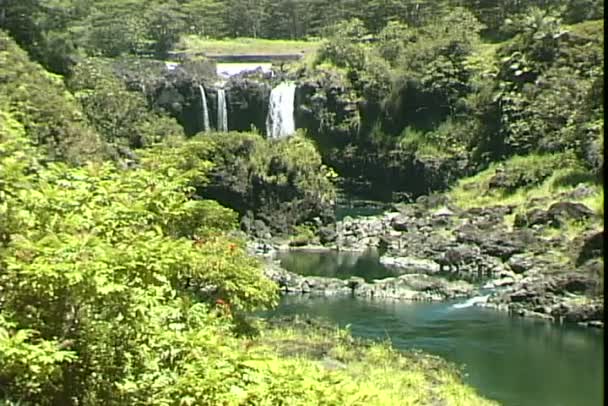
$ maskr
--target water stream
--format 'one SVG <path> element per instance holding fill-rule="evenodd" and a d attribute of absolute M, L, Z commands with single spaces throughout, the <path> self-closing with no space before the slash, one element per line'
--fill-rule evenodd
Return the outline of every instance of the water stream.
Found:
<path fill-rule="evenodd" d="M 397 349 L 417 348 L 443 357 L 464 367 L 466 381 L 482 395 L 509 406 L 603 406 L 604 347 L 603 342 L 603 331 L 568 325 L 559 326 L 545 321 L 516 318 L 494 310 L 474 306 L 474 302 L 486 300 L 484 296 L 467 300 L 438 303 L 410 303 L 362 300 L 349 297 L 317 298 L 286 296 L 273 314 L 279 315 L 305 314 L 324 318 L 343 326 L 349 325 L 354 336 L 383 340 L 389 339 Z M 346 254 L 331 253 L 319 259 L 319 254 L 284 254 L 282 258 L 283 265 L 295 271 L 313 274 L 328 272 L 329 276 L 354 274 L 361 275 L 366 266 L 374 272 L 379 272 L 372 258 L 354 260 Z M 306 255 L 312 256 L 306 261 Z"/>
<path fill-rule="evenodd" d="M 221 88 L 218 88 L 218 94 L 217 101 L 218 99 L 217 116 L 217 131 L 224 132 L 228 131 L 228 117 L 226 101 L 226 96 L 225 89 Z"/>
<path fill-rule="evenodd" d="M 286 137 L 292 135 L 295 131 L 294 107 L 296 84 L 288 82 L 284 82 L 273 88 L 270 95 L 268 115 L 266 121 L 267 137 L 273 139 Z"/>
<path fill-rule="evenodd" d="M 199 88 L 201 96 L 202 115 L 203 123 L 203 131 L 205 132 L 209 132 L 210 130 L 210 125 L 209 118 L 208 107 L 205 90 L 203 86 L 199 84 Z"/>

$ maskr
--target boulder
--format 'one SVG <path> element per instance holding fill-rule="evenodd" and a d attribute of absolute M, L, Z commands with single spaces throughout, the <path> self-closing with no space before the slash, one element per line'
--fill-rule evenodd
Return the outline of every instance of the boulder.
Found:
<path fill-rule="evenodd" d="M 317 234 L 321 243 L 324 244 L 335 242 L 337 238 L 337 234 L 336 230 L 334 226 L 325 226 L 327 227 L 322 227 L 318 230 Z"/>
<path fill-rule="evenodd" d="M 398 215 L 392 218 L 390 223 L 392 228 L 396 231 L 405 232 L 409 231 L 412 227 L 410 218 L 404 215 Z"/>
<path fill-rule="evenodd" d="M 510 257 L 506 262 L 510 269 L 517 274 L 521 274 L 526 272 L 533 268 L 537 265 L 537 261 L 535 259 L 533 254 L 527 253 L 521 254 L 516 254 Z"/>
<path fill-rule="evenodd" d="M 574 220 L 581 220 L 589 218 L 594 216 L 594 212 L 589 208 L 581 203 L 569 202 L 559 202 L 551 205 L 547 212 L 551 219 L 555 223 L 560 223 L 563 219 Z"/>
<path fill-rule="evenodd" d="M 583 264 L 590 259 L 599 257 L 603 257 L 604 251 L 604 230 L 598 232 L 594 232 L 583 236 L 584 240 L 578 254 L 576 261 L 576 265 L 579 266 Z"/>
<path fill-rule="evenodd" d="M 514 223 L 514 227 L 530 227 L 534 225 L 545 224 L 550 224 L 551 218 L 547 211 L 540 209 L 535 208 L 529 211 L 524 214 L 519 213 L 515 216 Z"/>
<path fill-rule="evenodd" d="M 392 257 L 387 255 L 380 257 L 380 263 L 386 266 L 393 267 L 406 271 L 409 273 L 419 273 L 430 274 L 439 272 L 440 268 L 439 264 L 434 261 L 428 259 L 411 257 Z"/>

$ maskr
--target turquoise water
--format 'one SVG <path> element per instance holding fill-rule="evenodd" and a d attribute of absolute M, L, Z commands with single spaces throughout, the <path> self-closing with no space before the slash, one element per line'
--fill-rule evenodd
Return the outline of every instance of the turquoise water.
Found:
<path fill-rule="evenodd" d="M 280 306 L 272 313 L 278 315 L 304 314 L 321 317 L 344 327 L 349 325 L 353 335 L 374 339 L 390 339 L 397 349 L 417 348 L 441 356 L 464 367 L 466 381 L 482 395 L 510 406 L 603 406 L 604 347 L 603 331 L 581 328 L 577 326 L 558 326 L 545 321 L 514 318 L 502 312 L 475 307 L 455 308 L 456 302 L 432 303 L 393 303 L 362 300 L 349 297 L 335 298 L 288 297 L 283 297 Z"/>

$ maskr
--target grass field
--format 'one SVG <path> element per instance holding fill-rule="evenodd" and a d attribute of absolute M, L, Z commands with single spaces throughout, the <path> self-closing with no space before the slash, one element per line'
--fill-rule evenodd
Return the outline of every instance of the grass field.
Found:
<path fill-rule="evenodd" d="M 181 39 L 175 50 L 178 52 L 193 53 L 203 53 L 207 55 L 270 55 L 293 54 L 308 54 L 314 52 L 320 46 L 320 41 L 302 41 L 280 40 L 274 40 L 250 38 L 221 39 L 206 39 L 198 36 L 190 35 Z"/>

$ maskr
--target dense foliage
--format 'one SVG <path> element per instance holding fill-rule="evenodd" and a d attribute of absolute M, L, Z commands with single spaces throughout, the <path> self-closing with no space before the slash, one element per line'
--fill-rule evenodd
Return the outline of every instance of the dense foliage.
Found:
<path fill-rule="evenodd" d="M 352 178 L 362 178 L 386 190 L 400 190 L 416 195 L 447 187 L 454 180 L 475 172 L 490 163 L 516 154 L 574 152 L 588 168 L 599 174 L 603 165 L 603 157 L 599 150 L 602 145 L 603 123 L 603 20 L 590 20 L 571 25 L 564 25 L 565 9 L 529 7 L 524 14 L 511 14 L 502 27 L 510 33 L 509 40 L 489 44 L 483 37 L 484 25 L 465 7 L 437 8 L 434 20 L 416 26 L 392 21 L 377 33 L 369 30 L 363 21 L 356 19 L 336 24 L 312 63 L 307 61 L 298 74 L 305 78 L 318 77 L 320 71 L 334 70 L 338 79 L 317 90 L 318 96 L 327 98 L 326 90 L 339 85 L 354 92 L 350 102 L 358 105 L 359 117 L 356 131 L 344 131 L 342 127 L 351 125 L 353 118 L 317 111 L 317 120 L 324 123 L 313 134 L 321 148 L 325 161 L 336 168 L 340 174 Z M 385 183 L 387 169 L 391 173 L 390 184 Z"/>
<path fill-rule="evenodd" d="M 243 242 L 233 236 L 236 214 L 213 201 L 194 196 L 195 186 L 203 185 L 212 165 L 202 157 L 216 146 L 205 139 L 183 140 L 169 139 L 164 144 L 139 151 L 138 167 L 124 170 L 109 162 L 84 162 L 79 166 L 45 161 L 45 155 L 29 136 L 29 131 L 8 103 L 0 109 L 0 326 L 0 403 L 10 405 L 248 405 L 343 405 L 402 405 L 404 398 L 413 404 L 428 397 L 456 405 L 489 404 L 459 383 L 458 374 L 448 366 L 414 353 L 409 360 L 384 346 L 351 348 L 349 335 L 338 331 L 329 336 L 300 339 L 309 344 L 336 342 L 335 356 L 352 363 L 352 370 L 330 370 L 317 360 L 289 356 L 274 347 L 299 339 L 291 332 L 278 330 L 267 336 L 247 338 L 239 337 L 248 326 L 241 314 L 271 305 L 276 301 L 277 286 L 262 275 L 258 262 L 245 253 Z M 283 183 L 280 172 L 265 174 L 269 182 Z M 302 163 L 319 164 L 318 155 L 302 156 Z M 433 382 L 424 393 L 411 383 Z M 303 140 L 294 139 L 301 152 L 312 147 Z M 280 144 L 257 146 L 284 152 Z"/>
<path fill-rule="evenodd" d="M 420 26 L 431 23 L 457 5 L 472 13 L 485 27 L 483 33 L 487 38 L 507 38 L 515 33 L 505 23 L 525 15 L 529 6 L 557 8 L 567 23 L 603 18 L 603 0 L 491 0 L 340 0 L 336 1 L 316 0 L 173 0 L 169 1 L 127 0 L 24 0 L 20 1 L 3 1 L 0 5 L 0 29 L 6 29 L 39 61 L 54 71 L 65 73 L 73 62 L 72 56 L 84 51 L 89 56 L 116 56 L 124 53 L 153 55 L 164 58 L 184 33 L 212 37 L 308 38 L 324 35 L 334 24 L 354 18 L 360 19 L 368 30 L 377 34 L 390 22 L 397 22 L 411 26 Z"/>
<path fill-rule="evenodd" d="M 4 33 L 0 32 L 0 108 L 11 114 L 25 129 L 29 138 L 34 144 L 45 148 L 50 159 L 65 159 L 72 162 L 103 155 L 104 146 L 98 133 L 94 131 L 84 118 L 78 102 L 67 90 L 61 77 L 48 73 L 37 64 L 30 61 L 26 53 L 15 44 L 13 40 Z"/>
<path fill-rule="evenodd" d="M 140 148 L 161 141 L 165 138 L 183 136 L 183 130 L 176 121 L 157 111 L 150 111 L 147 102 L 141 93 L 129 91 L 124 83 L 116 77 L 108 62 L 94 59 L 87 59 L 78 64 L 74 69 L 68 83 L 71 90 L 81 105 L 82 109 L 92 126 L 103 136 L 106 143 L 118 146 L 125 146 L 131 148 Z"/>
<path fill-rule="evenodd" d="M 23 129 L 9 114 L 3 113 L 1 169 L 2 173 L 2 255 L 0 283 L 3 337 L 5 345 L 0 348 L 4 397 L 15 401 L 28 400 L 40 403 L 68 404 L 77 399 L 89 405 L 121 400 L 127 404 L 162 395 L 152 388 L 165 378 L 153 371 L 178 365 L 203 337 L 230 335 L 229 325 L 207 310 L 220 299 L 235 311 L 252 309 L 273 303 L 276 288 L 262 276 L 255 262 L 245 254 L 241 243 L 225 235 L 235 224 L 235 214 L 211 201 L 189 199 L 191 177 L 200 177 L 209 168 L 206 162 L 195 162 L 190 170 L 177 172 L 174 165 L 184 158 L 165 147 L 162 152 L 148 151 L 139 169 L 121 172 L 111 164 L 89 164 L 81 168 L 70 168 L 61 163 L 40 167 L 34 148 L 28 148 Z M 176 352 L 165 354 L 163 348 Z"/>
<path fill-rule="evenodd" d="M 248 232 L 257 233 L 260 237 L 269 231 L 287 232 L 295 225 L 307 222 L 324 222 L 333 219 L 334 188 L 331 182 L 333 172 L 322 164 L 321 159 L 312 142 L 302 137 L 295 137 L 277 141 L 267 140 L 256 134 L 232 133 L 203 134 L 193 140 L 211 141 L 213 148 L 196 150 L 196 155 L 213 163 L 215 167 L 211 170 L 208 183 L 198 188 L 202 193 L 232 207 L 243 215 L 242 228 Z M 186 144 L 187 153 L 193 154 L 193 150 Z"/>
<path fill-rule="evenodd" d="M 459 386 L 457 375 L 433 363 L 411 364 L 382 345 L 352 352 L 347 334 L 336 332 L 340 346 L 331 353 L 352 368 L 333 370 L 305 357 L 291 357 L 270 347 L 299 340 L 301 335 L 280 330 L 260 337 L 242 315 L 277 303 L 277 286 L 263 276 L 261 265 L 247 254 L 238 228 L 267 239 L 267 231 L 298 232 L 293 244 L 309 241 L 313 227 L 330 219 L 334 196 L 332 164 L 343 175 L 372 181 L 378 189 L 425 193 L 489 165 L 490 169 L 451 192 L 455 201 L 480 202 L 474 199 L 527 199 L 535 196 L 534 186 L 545 185 L 549 194 L 580 182 L 595 183 L 603 168 L 603 0 L 443 0 L 334 0 L 201 0 L 0 0 L 0 403 L 47 405 L 205 405 L 418 404 L 424 401 L 466 405 L 482 403 L 470 390 Z M 319 52 L 296 68 L 298 80 L 317 80 L 309 99 L 318 124 L 310 133 L 316 144 L 301 135 L 274 142 L 253 133 L 213 133 L 187 139 L 177 122 L 118 77 L 112 67 L 117 56 L 167 58 L 184 35 L 223 37 L 306 38 L 323 36 Z M 329 101 L 348 109 L 347 114 L 335 110 Z"/>

